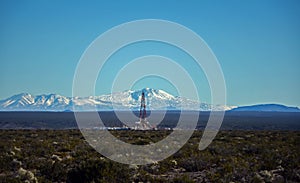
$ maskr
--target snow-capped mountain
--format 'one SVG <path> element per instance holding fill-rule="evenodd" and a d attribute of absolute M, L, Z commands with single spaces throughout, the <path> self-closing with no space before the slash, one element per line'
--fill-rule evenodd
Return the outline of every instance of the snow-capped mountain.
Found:
<path fill-rule="evenodd" d="M 106 110 L 139 110 L 142 92 L 146 93 L 145 94 L 147 108 L 151 110 L 193 110 L 209 111 L 213 110 L 218 111 L 222 110 L 229 111 L 260 111 L 264 112 L 268 111 L 277 112 L 300 112 L 300 109 L 296 107 L 289 107 L 278 104 L 262 104 L 250 106 L 240 106 L 242 107 L 233 106 L 213 105 L 192 100 L 178 96 L 174 96 L 162 90 L 147 88 L 139 90 L 128 90 L 105 95 L 84 97 L 67 97 L 55 94 L 32 95 L 28 93 L 22 93 L 0 101 L 0 111 L 73 111 L 74 109 L 78 111 L 84 111 L 97 110 L 101 111 Z"/>
<path fill-rule="evenodd" d="M 278 104 L 260 104 L 256 105 L 248 106 L 243 106 L 232 109 L 232 111 L 250 111 L 271 112 L 300 112 L 300 109 L 297 107 L 290 107 Z"/>
<path fill-rule="evenodd" d="M 15 95 L 7 99 L 3 100 L 0 101 L 0 110 L 11 111 L 36 111 L 34 110 L 41 111 L 46 111 L 50 110 L 51 111 L 60 111 L 64 110 L 69 107 L 69 106 L 71 102 L 71 98 L 58 95 L 55 94 L 41 95 L 34 96 L 28 93 L 20 93 L 22 94 Z"/>
<path fill-rule="evenodd" d="M 200 110 L 204 111 L 217 110 L 229 110 L 235 108 L 235 106 L 224 106 L 220 105 L 214 106 L 210 104 L 205 103 L 201 103 L 197 101 L 188 99 L 183 97 L 174 96 L 162 90 L 153 89 L 149 88 L 145 88 L 141 90 L 128 90 L 105 95 L 85 97 L 67 97 L 55 94 L 32 95 L 27 93 L 22 93 L 8 98 L 0 101 L 0 110 L 3 111 L 66 111 L 75 109 L 79 111 L 98 110 L 126 110 L 139 109 L 142 92 L 146 93 L 145 94 L 147 108 L 151 110 L 178 110 L 182 109 L 187 110 L 198 110 L 200 105 Z"/>

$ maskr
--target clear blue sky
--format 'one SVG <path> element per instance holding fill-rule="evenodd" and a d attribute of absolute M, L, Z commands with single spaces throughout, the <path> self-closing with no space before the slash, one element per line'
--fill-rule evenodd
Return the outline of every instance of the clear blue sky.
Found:
<path fill-rule="evenodd" d="M 26 92 L 34 94 L 55 93 L 71 97 L 73 75 L 80 57 L 89 44 L 102 33 L 111 28 L 125 22 L 140 19 L 162 19 L 177 22 L 193 30 L 205 40 L 217 57 L 222 67 L 227 87 L 227 97 L 228 104 L 237 105 L 243 105 L 261 103 L 278 103 L 300 107 L 300 1 L 285 0 L 279 1 L 274 0 L 228 1 L 136 1 L 64 1 L 60 0 L 46 1 L 20 1 L 10 0 L 0 2 L 0 100 L 17 93 Z M 156 43 L 147 43 L 143 46 L 134 45 L 123 50 L 128 57 L 122 60 L 122 50 L 113 57 L 119 65 L 126 64 L 126 60 L 145 54 L 159 54 L 179 60 L 186 58 L 183 53 L 174 51 L 172 47 L 165 47 Z M 177 93 L 171 85 L 159 78 L 147 78 L 136 83 L 134 89 L 146 86 L 164 89 L 173 94 Z M 201 90 L 200 96 L 203 101 L 209 101 L 209 89 L 203 77 L 196 79 Z M 97 81 L 96 94 L 108 93 L 111 79 Z M 111 74 L 112 79 L 115 72 L 106 72 Z"/>

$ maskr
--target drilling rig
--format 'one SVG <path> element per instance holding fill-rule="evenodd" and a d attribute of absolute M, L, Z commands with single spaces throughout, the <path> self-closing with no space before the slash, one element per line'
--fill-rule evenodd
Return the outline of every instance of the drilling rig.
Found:
<path fill-rule="evenodd" d="M 145 99 L 145 95 L 143 91 L 142 93 L 141 101 L 140 110 L 140 116 L 139 114 L 140 121 L 145 121 L 146 117 L 146 108 Z"/>
<path fill-rule="evenodd" d="M 145 94 L 146 93 L 142 92 L 141 100 L 140 111 L 139 117 L 140 121 L 136 123 L 135 129 L 138 130 L 148 130 L 153 128 L 147 120 L 146 115 L 146 109 Z"/>

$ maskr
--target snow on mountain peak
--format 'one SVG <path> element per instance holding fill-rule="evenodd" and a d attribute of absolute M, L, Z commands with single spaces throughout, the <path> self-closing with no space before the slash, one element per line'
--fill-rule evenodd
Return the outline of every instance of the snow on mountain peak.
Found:
<path fill-rule="evenodd" d="M 11 97 L 10 97 L 4 101 L 4 102 L 0 105 L 4 107 L 11 106 L 18 107 L 32 104 L 33 102 L 34 104 L 34 98 L 28 93 L 22 93 L 20 94 L 15 95 Z"/>
<path fill-rule="evenodd" d="M 78 97 L 67 97 L 55 94 L 45 94 L 34 96 L 27 93 L 18 94 L 11 97 L 7 99 L 0 101 L 0 110 L 3 111 L 60 111 L 71 110 L 75 109 L 80 111 L 95 110 L 113 110 L 111 109 L 120 110 L 133 110 L 139 109 L 140 105 L 141 96 L 144 91 L 146 101 L 146 105 L 148 109 L 153 110 L 164 110 L 168 109 L 179 110 L 183 109 L 186 110 L 201 110 L 205 111 L 216 110 L 228 110 L 234 108 L 230 106 L 215 106 L 208 104 L 184 98 L 185 97 L 174 96 L 162 90 L 155 89 L 149 88 L 144 88 L 139 90 L 128 90 L 121 92 L 115 92 L 111 94 L 102 95 L 98 96 Z"/>

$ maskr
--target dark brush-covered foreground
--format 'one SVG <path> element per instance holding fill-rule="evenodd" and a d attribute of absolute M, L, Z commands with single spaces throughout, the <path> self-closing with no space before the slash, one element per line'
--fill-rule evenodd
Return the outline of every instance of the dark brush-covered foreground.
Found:
<path fill-rule="evenodd" d="M 122 164 L 114 162 L 102 156 L 87 144 L 79 130 L 0 130 L 0 182 L 121 182 L 235 182 L 300 182 L 300 131 L 220 131 L 212 144 L 206 149 L 202 151 L 198 151 L 198 145 L 202 132 L 197 130 L 187 144 L 176 153 L 170 157 L 160 162 L 142 166 L 135 166 Z M 115 136 L 124 141 L 134 144 L 146 144 L 158 141 L 169 134 L 171 131 L 111 131 Z"/>

